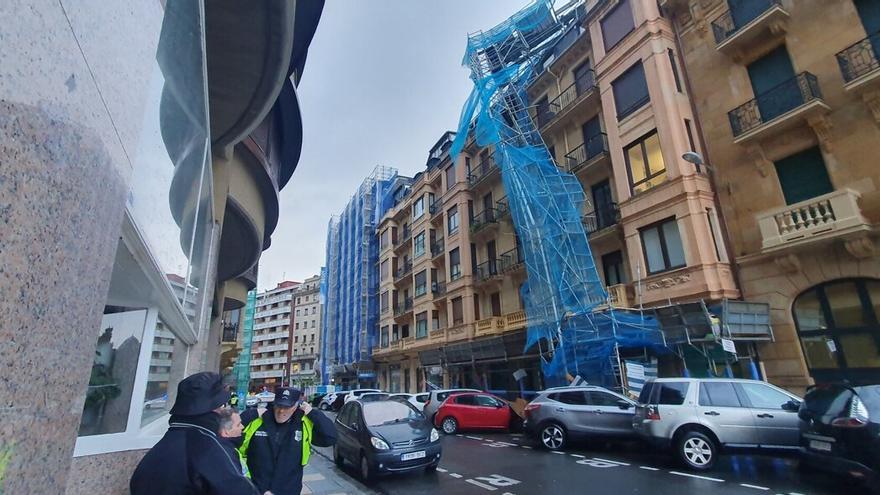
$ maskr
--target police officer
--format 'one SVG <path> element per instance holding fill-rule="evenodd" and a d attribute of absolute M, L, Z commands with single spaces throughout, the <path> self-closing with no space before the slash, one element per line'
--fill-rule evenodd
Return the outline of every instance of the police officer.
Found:
<path fill-rule="evenodd" d="M 229 400 L 229 405 L 234 408 L 238 408 L 239 399 L 238 395 L 236 391 L 232 391 Z"/>
<path fill-rule="evenodd" d="M 131 495 L 174 495 L 178 494 L 231 495 L 262 495 L 243 474 L 240 465 L 231 448 L 226 448 L 218 435 L 220 428 L 220 417 L 218 413 L 226 407 L 229 394 L 223 385 L 219 373 L 203 372 L 188 377 L 179 383 L 176 401 L 170 412 L 169 429 L 163 437 L 145 456 L 138 465 L 130 481 Z"/>
<path fill-rule="evenodd" d="M 244 439 L 241 449 L 253 480 L 261 494 L 268 491 L 275 495 L 299 495 L 302 489 L 303 468 L 309 461 L 311 444 L 327 447 L 335 444 L 337 435 L 334 424 L 321 411 L 313 410 L 310 404 L 301 400 L 301 392 L 293 387 L 277 387 L 275 393 L 275 399 L 261 416 L 256 409 L 248 409 L 241 416 L 244 426 Z"/>

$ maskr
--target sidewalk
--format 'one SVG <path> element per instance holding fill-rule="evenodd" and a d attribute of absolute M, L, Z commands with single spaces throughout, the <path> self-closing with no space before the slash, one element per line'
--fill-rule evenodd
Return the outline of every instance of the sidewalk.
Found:
<path fill-rule="evenodd" d="M 312 455 L 304 471 L 302 495 L 344 495 L 375 494 L 377 493 L 364 486 L 336 467 L 332 459 L 332 449 L 313 448 Z"/>

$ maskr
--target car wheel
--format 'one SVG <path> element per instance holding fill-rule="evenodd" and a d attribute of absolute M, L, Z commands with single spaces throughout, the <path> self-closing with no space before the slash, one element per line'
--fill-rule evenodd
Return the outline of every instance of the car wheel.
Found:
<path fill-rule="evenodd" d="M 711 469 L 714 465 L 717 457 L 718 449 L 714 441 L 706 435 L 698 431 L 688 431 L 681 435 L 677 443 L 677 452 L 680 459 L 686 466 L 692 469 L 703 471 Z"/>
<path fill-rule="evenodd" d="M 341 468 L 344 467 L 345 461 L 344 457 L 342 456 L 340 451 L 339 450 L 338 446 L 334 446 L 333 453 L 333 457 L 336 465 Z"/>
<path fill-rule="evenodd" d="M 450 416 L 443 419 L 441 426 L 444 433 L 450 435 L 455 433 L 458 429 L 458 424 L 455 418 Z"/>
<path fill-rule="evenodd" d="M 566 432 L 561 426 L 555 423 L 551 423 L 544 426 L 540 431 L 540 439 L 542 446 L 550 450 L 561 450 L 566 443 Z"/>
<path fill-rule="evenodd" d="M 372 469 L 366 456 L 361 454 L 360 465 L 360 474 L 362 479 L 367 482 L 372 481 L 374 477 L 374 473 Z"/>

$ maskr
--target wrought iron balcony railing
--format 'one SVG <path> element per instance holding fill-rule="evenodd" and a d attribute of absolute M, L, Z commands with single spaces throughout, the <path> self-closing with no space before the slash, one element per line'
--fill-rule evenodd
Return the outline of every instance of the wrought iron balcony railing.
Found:
<path fill-rule="evenodd" d="M 445 246 L 445 238 L 441 237 L 432 242 L 430 247 L 431 251 L 432 258 L 435 258 L 444 254 Z"/>
<path fill-rule="evenodd" d="M 808 72 L 803 72 L 792 78 L 780 84 L 750 101 L 736 108 L 728 113 L 730 124 L 735 138 L 779 117 L 786 113 L 810 102 L 822 98 L 821 92 L 815 75 Z"/>
<path fill-rule="evenodd" d="M 878 53 L 880 53 L 880 33 L 876 33 L 854 44 L 842 51 L 836 54 L 836 56 L 844 81 L 848 83 L 860 77 L 880 68 L 880 62 L 878 62 Z"/>
<path fill-rule="evenodd" d="M 413 298 L 409 297 L 403 300 L 405 301 L 401 304 L 399 303 L 395 305 L 395 309 L 394 314 L 395 317 L 400 316 L 405 314 L 413 309 Z"/>
<path fill-rule="evenodd" d="M 497 169 L 497 165 L 494 159 L 494 152 L 480 161 L 477 166 L 472 168 L 468 176 L 468 182 L 471 188 L 475 186 Z"/>
<path fill-rule="evenodd" d="M 494 259 L 477 265 L 475 269 L 475 277 L 477 281 L 482 281 L 487 280 L 495 276 L 499 275 L 500 260 Z"/>
<path fill-rule="evenodd" d="M 442 214 L 443 210 L 443 200 L 438 198 L 433 201 L 429 206 L 429 212 L 433 217 L 433 215 Z"/>
<path fill-rule="evenodd" d="M 538 114 L 539 126 L 542 127 L 551 120 L 558 114 L 570 106 L 578 100 L 580 96 L 596 88 L 596 80 L 594 71 L 591 69 L 580 74 L 570 86 L 562 90 L 558 96 L 549 102 L 547 110 L 542 118 L 540 113 Z M 542 119 L 546 119 L 543 123 L 542 124 Z"/>
<path fill-rule="evenodd" d="M 506 272 L 513 271 L 523 266 L 524 258 L 521 249 L 515 248 L 503 253 L 499 256 L 501 264 L 501 271 Z"/>
<path fill-rule="evenodd" d="M 497 223 L 498 217 L 498 212 L 494 208 L 490 208 L 474 215 L 470 228 L 472 234 L 481 230 L 488 225 L 493 223 Z"/>
<path fill-rule="evenodd" d="M 445 295 L 446 291 L 446 281 L 436 281 L 432 283 L 431 290 L 432 294 L 436 297 L 440 296 Z"/>
<path fill-rule="evenodd" d="M 620 215 L 618 205 L 613 203 L 601 204 L 595 205 L 594 210 L 585 214 L 583 218 L 585 229 L 588 235 L 602 230 L 618 223 L 620 219 Z"/>
<path fill-rule="evenodd" d="M 399 280 L 412 272 L 413 266 L 411 261 L 407 261 L 400 267 L 398 269 L 395 273 L 395 280 Z"/>
<path fill-rule="evenodd" d="M 597 157 L 608 153 L 607 137 L 605 133 L 601 133 L 588 139 L 585 142 L 565 155 L 566 160 L 565 165 L 567 171 L 574 173 L 587 163 Z"/>
<path fill-rule="evenodd" d="M 717 44 L 721 44 L 735 34 L 745 26 L 775 6 L 782 7 L 781 0 L 753 0 L 749 2 L 741 2 L 747 7 L 740 7 L 735 16 L 731 10 L 727 11 L 712 23 L 713 33 Z"/>

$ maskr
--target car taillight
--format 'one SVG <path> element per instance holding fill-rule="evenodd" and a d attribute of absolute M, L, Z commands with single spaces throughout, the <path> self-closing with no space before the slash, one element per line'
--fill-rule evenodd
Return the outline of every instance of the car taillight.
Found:
<path fill-rule="evenodd" d="M 526 405 L 524 409 L 524 415 L 529 416 L 533 411 L 537 411 L 541 406 L 541 404 L 536 404 L 533 403 Z"/>
<path fill-rule="evenodd" d="M 654 405 L 646 406 L 646 420 L 659 420 L 661 419 L 658 406 Z"/>
<path fill-rule="evenodd" d="M 831 423 L 831 426 L 843 428 L 859 428 L 867 426 L 869 419 L 869 414 L 864 404 L 861 400 L 858 395 L 854 395 L 850 402 L 849 412 L 848 416 L 834 419 Z"/>

